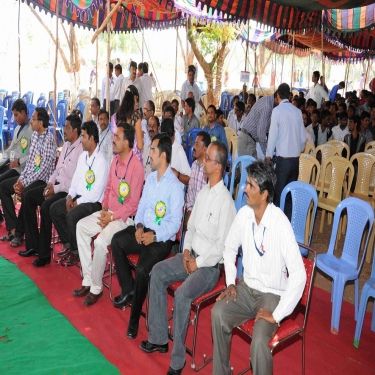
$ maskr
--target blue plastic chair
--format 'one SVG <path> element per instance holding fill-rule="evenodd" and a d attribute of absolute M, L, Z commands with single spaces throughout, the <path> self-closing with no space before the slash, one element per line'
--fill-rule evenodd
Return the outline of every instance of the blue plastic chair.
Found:
<path fill-rule="evenodd" d="M 41 94 L 37 101 L 37 107 L 41 107 L 45 108 L 46 104 L 46 98 L 45 96 Z"/>
<path fill-rule="evenodd" d="M 86 105 L 83 101 L 80 101 L 76 104 L 75 109 L 78 109 L 82 114 L 82 116 L 84 116 Z"/>
<path fill-rule="evenodd" d="M 186 139 L 186 152 L 187 158 L 191 167 L 192 164 L 193 162 L 193 146 L 198 133 L 202 131 L 202 129 L 198 128 L 191 128 L 187 134 Z"/>
<path fill-rule="evenodd" d="M 318 198 L 316 190 L 312 185 L 299 181 L 293 181 L 285 186 L 282 192 L 280 200 L 280 207 L 284 212 L 286 198 L 289 193 L 292 199 L 292 208 L 291 223 L 297 242 L 310 246 L 318 203 Z M 306 248 L 300 248 L 301 254 L 306 257 L 308 252 Z M 305 240 L 305 233 L 307 224 L 309 229 L 307 243 Z M 307 220 L 309 217 L 308 213 L 309 213 L 311 206 L 312 203 L 312 213 L 309 224 Z"/>
<path fill-rule="evenodd" d="M 33 102 L 33 94 L 34 96 L 33 92 L 29 91 L 25 93 L 22 97 L 22 98 L 26 104 L 27 105 L 32 104 Z"/>
<path fill-rule="evenodd" d="M 253 157 L 248 155 L 242 155 L 244 156 L 237 157 L 237 159 L 233 161 L 231 172 L 229 191 L 233 197 L 234 187 L 235 177 L 236 171 L 239 166 L 240 169 L 240 175 L 239 188 L 244 185 L 246 184 L 246 180 L 247 176 L 246 168 L 250 165 L 257 160 Z"/>
<path fill-rule="evenodd" d="M 362 290 L 358 313 L 353 345 L 357 348 L 359 347 L 360 337 L 362 329 L 365 314 L 368 300 L 370 297 L 375 298 L 375 256 L 373 256 L 372 270 L 371 275 L 364 285 Z M 371 330 L 375 333 L 375 307 L 373 307 L 371 325 Z"/>
<path fill-rule="evenodd" d="M 362 259 L 358 260 L 363 236 L 366 228 L 372 228 L 374 217 L 374 211 L 370 204 L 357 198 L 349 197 L 342 201 L 337 207 L 334 213 L 334 217 L 329 247 L 326 253 L 317 255 L 317 267 L 322 271 L 333 279 L 332 294 L 331 298 L 332 302 L 331 329 L 331 333 L 338 333 L 342 301 L 345 285 L 347 281 L 354 281 L 355 291 L 355 319 L 357 319 L 359 288 L 358 278 L 365 256 L 366 251 L 363 250 Z M 345 210 L 347 214 L 347 228 L 341 257 L 339 258 L 334 255 L 334 251 L 337 235 L 340 228 L 340 217 Z M 369 237 L 369 232 L 364 240 L 366 250 Z"/>
<path fill-rule="evenodd" d="M 63 136 L 63 130 L 65 125 L 65 121 L 68 114 L 68 104 L 66 100 L 60 100 L 57 105 L 56 111 L 57 115 L 57 125 L 56 130 L 60 133 L 62 141 L 64 139 Z"/>
<path fill-rule="evenodd" d="M 32 115 L 35 110 L 36 106 L 33 104 L 31 103 L 27 105 L 28 115 L 30 119 Z"/>
<path fill-rule="evenodd" d="M 4 128 L 5 112 L 5 108 L 2 106 L 0 106 L 0 140 L 2 153 L 4 150 L 4 133 L 3 135 Z"/>

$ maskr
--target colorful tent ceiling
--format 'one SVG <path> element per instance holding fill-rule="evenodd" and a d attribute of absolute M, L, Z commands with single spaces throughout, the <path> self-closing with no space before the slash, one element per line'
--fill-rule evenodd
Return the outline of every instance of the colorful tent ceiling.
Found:
<path fill-rule="evenodd" d="M 373 0 L 310 0 L 308 1 L 294 0 L 202 0 L 196 0 L 203 7 L 215 10 L 220 13 L 228 15 L 240 20 L 245 20 L 252 19 L 258 22 L 278 30 L 286 30 L 295 31 L 311 29 L 320 27 L 322 19 L 321 11 L 327 9 L 346 9 L 358 7 L 373 3 Z M 338 17 L 335 12 L 330 19 Z"/>

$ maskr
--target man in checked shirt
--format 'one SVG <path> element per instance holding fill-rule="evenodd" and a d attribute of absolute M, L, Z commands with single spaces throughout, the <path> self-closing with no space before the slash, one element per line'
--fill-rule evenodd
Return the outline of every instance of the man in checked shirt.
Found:
<path fill-rule="evenodd" d="M 22 208 L 25 194 L 26 192 L 39 186 L 45 187 L 54 170 L 56 153 L 56 147 L 53 134 L 48 131 L 49 119 L 49 115 L 45 109 L 37 107 L 31 117 L 31 126 L 33 130 L 29 155 L 26 165 L 20 176 L 11 178 L 4 181 L 0 184 L 0 197 L 2 204 L 7 229 L 14 236 L 10 243 L 12 247 L 17 247 L 22 244 L 24 232 L 24 213 Z M 21 198 L 21 207 L 17 217 L 12 196 L 14 193 Z"/>

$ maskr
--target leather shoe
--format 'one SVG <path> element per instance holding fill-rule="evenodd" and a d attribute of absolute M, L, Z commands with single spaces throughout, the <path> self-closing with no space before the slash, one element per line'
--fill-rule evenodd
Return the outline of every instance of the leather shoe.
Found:
<path fill-rule="evenodd" d="M 171 367 L 169 367 L 167 374 L 168 375 L 179 375 L 181 374 L 183 369 L 185 366 L 186 362 L 185 362 L 183 367 L 177 370 L 176 370 Z"/>
<path fill-rule="evenodd" d="M 90 291 L 90 287 L 88 286 L 83 286 L 79 289 L 74 290 L 72 294 L 74 295 L 72 296 L 78 297 L 82 297 L 87 295 Z"/>
<path fill-rule="evenodd" d="M 64 248 L 64 249 L 57 253 L 56 255 L 60 257 L 63 257 L 69 254 L 70 250 L 70 248 Z"/>
<path fill-rule="evenodd" d="M 135 339 L 137 337 L 138 331 L 139 321 L 138 321 L 135 323 L 129 322 L 129 324 L 127 332 L 127 337 L 131 339 Z"/>
<path fill-rule="evenodd" d="M 37 250 L 33 249 L 27 249 L 23 251 L 19 251 L 18 254 L 23 257 L 28 257 L 38 255 Z"/>
<path fill-rule="evenodd" d="M 114 298 L 114 302 L 113 303 L 114 307 L 118 308 L 122 308 L 125 307 L 130 304 L 133 298 L 134 293 L 135 292 L 131 291 L 130 292 L 123 295 L 118 296 Z"/>
<path fill-rule="evenodd" d="M 90 292 L 86 297 L 84 301 L 84 305 L 89 306 L 90 306 L 96 303 L 101 296 L 102 296 L 102 292 L 101 292 L 98 294 L 94 294 Z"/>
<path fill-rule="evenodd" d="M 140 349 L 147 353 L 158 352 L 163 353 L 167 353 L 168 351 L 168 343 L 160 345 L 156 344 L 153 344 L 146 340 L 144 341 L 142 341 L 139 347 L 140 347 Z"/>
<path fill-rule="evenodd" d="M 33 266 L 38 267 L 42 267 L 46 265 L 50 264 L 51 261 L 50 258 L 38 258 L 36 259 L 32 262 Z"/>

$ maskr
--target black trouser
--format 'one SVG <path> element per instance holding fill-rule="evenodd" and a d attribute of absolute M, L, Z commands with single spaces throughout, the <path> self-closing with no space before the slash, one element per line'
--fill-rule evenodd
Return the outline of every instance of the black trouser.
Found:
<path fill-rule="evenodd" d="M 147 294 L 150 273 L 154 265 L 167 257 L 171 250 L 173 242 L 169 240 L 165 242 L 154 242 L 147 246 L 142 244 L 138 244 L 135 238 L 135 226 L 131 226 L 113 235 L 111 243 L 112 251 L 115 262 L 117 277 L 122 290 L 123 295 L 134 290 L 130 323 L 137 324 L 141 313 L 142 306 Z M 139 260 L 136 269 L 136 273 L 135 280 L 133 280 L 130 264 L 127 258 L 127 254 L 140 254 Z M 146 228 L 144 232 L 151 231 Z"/>
<path fill-rule="evenodd" d="M 276 206 L 280 206 L 280 199 L 282 191 L 287 184 L 298 179 L 299 167 L 299 157 L 284 158 L 279 156 L 276 159 L 276 166 L 275 171 L 277 179 L 275 189 L 275 197 L 274 202 Z M 290 219 L 291 215 L 291 200 L 290 198 L 286 200 L 285 209 L 285 213 Z"/>
<path fill-rule="evenodd" d="M 23 207 L 24 207 L 25 222 L 25 229 L 26 249 L 37 249 L 39 254 L 39 258 L 50 258 L 51 250 L 52 222 L 49 211 L 50 206 L 59 199 L 66 197 L 67 193 L 65 192 L 60 192 L 55 194 L 46 200 L 43 193 L 45 188 L 40 186 L 30 190 L 25 194 Z M 38 206 L 40 206 L 40 230 L 38 230 L 37 214 L 36 211 Z"/>
<path fill-rule="evenodd" d="M 71 251 L 77 252 L 78 250 L 76 236 L 76 225 L 79 220 L 85 217 L 90 215 L 95 212 L 101 210 L 101 203 L 97 202 L 93 203 L 82 203 L 67 212 L 66 207 L 66 199 L 64 198 L 57 201 L 50 205 L 49 213 L 53 223 L 58 233 L 63 244 L 69 243 Z"/>
<path fill-rule="evenodd" d="M 0 183 L 6 179 L 14 177 L 19 176 L 19 173 L 14 169 L 9 169 L 9 161 L 8 161 L 0 165 Z M 2 212 L 0 209 L 0 216 L 2 216 Z"/>
<path fill-rule="evenodd" d="M 109 108 L 110 116 L 115 113 L 115 102 L 117 101 L 110 101 L 110 106 Z M 106 99 L 104 99 L 103 103 L 103 107 L 106 111 L 107 110 L 106 105 Z"/>

